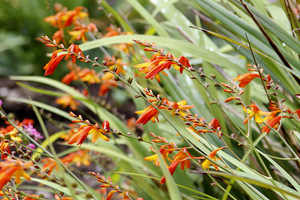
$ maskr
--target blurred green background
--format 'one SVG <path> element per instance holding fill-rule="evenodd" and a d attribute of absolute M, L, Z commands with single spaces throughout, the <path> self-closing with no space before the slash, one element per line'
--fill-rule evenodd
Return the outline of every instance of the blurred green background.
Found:
<path fill-rule="evenodd" d="M 55 14 L 53 7 L 55 3 L 59 3 L 71 10 L 78 6 L 82 6 L 88 9 L 91 19 L 91 20 L 104 18 L 105 14 L 99 7 L 97 1 L 91 0 L 87 1 L 81 0 L 37 0 L 1 0 L 0 5 L 0 76 L 19 75 L 43 75 L 44 71 L 42 68 L 49 60 L 46 56 L 47 51 L 50 52 L 50 48 L 45 48 L 44 44 L 36 39 L 43 35 L 48 35 L 50 38 L 56 30 L 48 23 L 44 22 L 45 17 Z M 117 6 L 116 1 L 107 1 L 113 6 Z"/>

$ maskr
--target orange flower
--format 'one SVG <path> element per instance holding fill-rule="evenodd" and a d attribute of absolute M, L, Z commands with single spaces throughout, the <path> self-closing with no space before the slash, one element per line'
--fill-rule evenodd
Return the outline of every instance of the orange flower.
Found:
<path fill-rule="evenodd" d="M 158 111 L 152 106 L 151 105 L 149 106 L 145 109 L 141 111 L 137 111 L 134 113 L 138 114 L 142 114 L 141 115 L 136 122 L 137 123 L 141 123 L 146 124 L 150 119 L 154 124 L 155 120 L 155 117 L 157 121 L 159 121 L 157 115 L 158 115 Z"/>
<path fill-rule="evenodd" d="M 220 160 L 220 158 L 216 158 L 216 153 L 220 150 L 227 148 L 227 146 L 223 146 L 225 147 L 221 147 L 212 151 L 208 156 L 208 158 L 212 159 L 212 160 L 216 161 L 217 159 Z M 210 167 L 211 163 L 215 169 L 218 170 L 219 170 L 218 166 L 210 161 L 211 160 L 207 159 L 202 163 L 202 167 L 205 169 L 207 169 Z"/>
<path fill-rule="evenodd" d="M 169 161 L 173 161 L 167 156 L 170 154 L 174 151 L 174 146 L 169 144 L 167 144 L 160 147 L 159 151 L 165 161 L 167 158 Z M 160 162 L 158 158 L 158 156 L 159 155 L 155 154 L 151 156 L 149 156 L 144 158 L 144 160 L 149 161 L 153 161 L 156 166 L 160 166 Z M 155 152 L 156 151 L 151 148 L 151 150 Z"/>
<path fill-rule="evenodd" d="M 121 74 L 125 75 L 126 73 L 125 69 L 124 71 L 124 66 L 129 64 L 127 63 L 123 63 L 122 59 L 120 58 L 117 59 L 113 56 L 106 56 L 104 57 L 105 65 L 111 70 L 113 70 L 114 67 L 117 67 L 117 69 L 116 73 L 118 74 L 122 73 Z"/>
<path fill-rule="evenodd" d="M 178 102 L 174 102 L 170 101 L 165 98 L 162 99 L 164 103 L 168 105 L 168 106 L 172 108 L 181 115 L 184 116 L 187 114 L 185 113 L 189 111 L 188 110 L 194 107 L 194 105 L 186 105 L 187 101 L 186 100 L 182 100 Z M 173 110 L 172 112 L 173 116 L 175 113 Z"/>
<path fill-rule="evenodd" d="M 107 122 L 106 120 L 103 124 L 102 128 L 101 129 L 97 123 L 95 125 L 89 124 L 85 124 L 81 126 L 80 127 L 78 131 L 71 137 L 68 143 L 68 144 L 72 144 L 77 143 L 77 145 L 81 145 L 85 139 L 86 139 L 89 134 L 92 134 L 92 143 L 95 143 L 99 137 L 104 140 L 107 141 L 109 141 L 108 137 L 103 134 L 105 133 L 109 133 L 109 130 L 108 130 L 104 127 Z"/>
<path fill-rule="evenodd" d="M 69 52 L 63 52 L 62 54 L 58 55 L 59 52 L 62 52 L 62 50 L 56 50 L 52 55 L 51 60 L 42 68 L 46 70 L 44 75 L 47 76 L 47 75 L 51 75 L 55 70 L 58 65 L 62 60 L 64 57 L 67 61 L 70 57 L 72 58 L 72 62 L 75 63 L 76 61 L 76 55 L 69 53 L 71 52 L 76 54 L 79 55 L 83 56 L 81 49 L 75 44 L 71 44 L 68 49 Z"/>
<path fill-rule="evenodd" d="M 58 44 L 60 44 L 61 41 L 64 42 L 64 34 L 62 29 L 57 31 L 53 34 L 52 39 Z"/>
<path fill-rule="evenodd" d="M 55 102 L 59 105 L 60 105 L 64 108 L 66 108 L 68 105 L 71 109 L 72 110 L 77 110 L 77 107 L 81 104 L 78 101 L 74 100 L 75 99 L 71 96 L 63 96 L 57 99 L 56 100 Z"/>
<path fill-rule="evenodd" d="M 221 127 L 218 120 L 215 118 L 211 120 L 212 121 L 208 123 L 210 124 L 208 124 L 210 128 L 218 130 L 222 129 L 221 128 Z"/>
<path fill-rule="evenodd" d="M 243 88 L 255 78 L 257 77 L 261 77 L 260 76 L 259 74 L 250 73 L 246 73 L 246 74 L 239 75 L 234 79 L 232 80 L 235 81 L 239 81 L 240 83 L 239 82 L 239 87 L 242 87 Z"/>
<path fill-rule="evenodd" d="M 49 22 L 52 26 L 57 27 L 60 29 L 62 29 L 65 27 L 69 26 L 78 18 L 82 19 L 87 16 L 88 16 L 88 13 L 85 13 L 81 11 L 84 8 L 82 7 L 78 7 L 73 10 L 69 11 L 65 11 L 65 9 L 61 9 L 56 15 L 47 17 L 43 20 L 46 22 Z"/>
<path fill-rule="evenodd" d="M 3 186 L 7 184 L 5 183 L 8 183 L 12 177 L 13 176 L 15 176 L 15 181 L 18 185 L 20 182 L 20 177 L 24 177 L 25 179 L 30 180 L 30 176 L 23 170 L 32 166 L 32 162 L 30 162 L 24 163 L 23 161 L 19 160 L 15 160 L 8 158 L 5 161 L 0 163 L 0 190 L 2 190 Z"/>
<path fill-rule="evenodd" d="M 81 41 L 86 42 L 87 40 L 86 36 L 86 32 L 93 31 L 93 32 L 97 31 L 96 25 L 92 23 L 91 23 L 87 25 L 80 25 L 75 27 L 73 31 L 69 31 L 67 32 L 71 35 L 71 39 L 70 42 L 72 42 L 76 40 L 83 40 Z"/>
<path fill-rule="evenodd" d="M 159 73 L 165 69 L 170 69 L 170 68 L 172 64 L 176 64 L 175 62 L 171 61 L 166 57 L 158 53 L 155 53 L 150 60 L 145 58 L 146 62 L 141 64 L 136 65 L 135 67 L 140 69 L 138 70 L 142 72 L 142 73 L 146 73 L 146 74 L 145 78 L 148 79 L 148 78 L 153 79 L 155 76 L 159 81 L 160 79 L 158 75 Z M 167 75 L 164 73 L 163 73 L 163 74 Z"/>
<path fill-rule="evenodd" d="M 275 128 L 282 118 L 290 118 L 287 116 L 277 116 L 272 119 L 266 122 L 268 125 L 268 126 L 264 126 L 262 129 L 262 132 L 266 132 L 267 134 L 269 133 L 271 129 L 268 127 L 269 126 L 273 128 Z"/>
<path fill-rule="evenodd" d="M 246 124 L 248 121 L 249 120 L 254 116 L 256 122 L 260 124 L 264 122 L 266 119 L 267 118 L 262 119 L 261 116 L 262 115 L 269 115 L 272 113 L 268 112 L 262 111 L 257 107 L 255 103 L 253 103 L 248 107 L 251 107 L 251 110 L 249 109 L 246 110 L 243 106 L 244 111 L 248 113 L 248 117 L 244 120 L 244 124 Z"/>
<path fill-rule="evenodd" d="M 197 158 L 201 158 L 199 157 L 194 157 L 189 153 L 185 147 L 184 147 L 173 157 L 174 159 L 170 165 L 168 169 L 171 175 L 173 175 L 179 163 L 180 164 L 181 162 L 181 170 L 184 170 L 185 166 L 188 170 L 190 168 L 191 160 L 189 159 Z M 161 184 L 165 183 L 165 176 L 163 176 L 161 180 Z"/>
<path fill-rule="evenodd" d="M 90 165 L 90 161 L 91 159 L 90 155 L 89 155 L 87 150 L 79 150 L 79 151 L 72 153 L 68 154 L 68 155 L 61 159 L 62 163 L 66 164 L 75 163 L 77 167 L 80 167 L 83 163 L 83 165 L 88 166 Z"/>
<path fill-rule="evenodd" d="M 76 70 L 72 70 L 70 67 L 71 72 L 67 74 L 63 77 L 62 82 L 69 85 L 72 81 L 75 81 L 80 79 L 81 81 L 86 82 L 89 84 L 101 83 L 100 82 L 99 75 L 93 70 L 86 68 L 82 69 L 79 67 L 77 67 Z"/>
<path fill-rule="evenodd" d="M 2 140 L 0 143 L 0 150 L 2 155 L 1 159 L 3 159 L 7 158 L 8 154 L 7 156 L 7 152 L 9 155 L 11 152 L 9 146 L 9 142 L 5 140 Z"/>
<path fill-rule="evenodd" d="M 52 173 L 52 172 L 55 167 L 57 171 L 59 170 L 58 166 L 56 162 L 57 161 L 51 158 L 47 157 L 48 158 L 44 158 L 40 161 L 43 163 L 45 163 L 42 168 L 42 170 L 46 172 L 46 170 L 48 175 Z"/>

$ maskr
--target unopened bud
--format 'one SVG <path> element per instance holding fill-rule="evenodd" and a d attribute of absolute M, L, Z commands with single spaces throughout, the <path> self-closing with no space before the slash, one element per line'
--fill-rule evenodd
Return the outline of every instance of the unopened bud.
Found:
<path fill-rule="evenodd" d="M 106 120 L 105 120 L 102 125 L 102 129 L 106 130 L 104 131 L 109 131 L 110 129 L 110 125 L 108 121 Z"/>
<path fill-rule="evenodd" d="M 117 81 L 121 80 L 120 79 L 119 76 L 115 75 L 117 76 L 114 76 L 114 80 Z"/>
<path fill-rule="evenodd" d="M 133 80 L 132 76 L 131 78 L 130 76 L 127 80 L 128 83 L 131 84 Z"/>
<path fill-rule="evenodd" d="M 118 68 L 117 66 L 113 66 L 112 70 L 115 72 L 119 69 Z"/>

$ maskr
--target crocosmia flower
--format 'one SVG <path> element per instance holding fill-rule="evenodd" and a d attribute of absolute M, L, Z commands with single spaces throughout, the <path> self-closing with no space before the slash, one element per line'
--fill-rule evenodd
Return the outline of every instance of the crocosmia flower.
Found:
<path fill-rule="evenodd" d="M 18 185 L 21 181 L 20 177 L 24 177 L 25 179 L 30 180 L 30 177 L 24 170 L 32 166 L 32 162 L 30 162 L 24 163 L 23 161 L 19 160 L 15 160 L 8 158 L 5 161 L 0 163 L 0 190 L 2 190 L 3 186 L 10 181 L 13 176 L 15 177 L 15 181 Z"/>
<path fill-rule="evenodd" d="M 242 87 L 243 88 L 247 86 L 254 78 L 259 77 L 261 76 L 259 74 L 251 73 L 247 73 L 245 74 L 239 75 L 234 79 L 232 80 L 235 81 L 239 81 L 240 83 L 239 82 L 239 87 Z"/>
<path fill-rule="evenodd" d="M 108 133 L 109 133 L 109 130 L 107 130 L 107 127 L 110 127 L 106 124 L 109 122 L 104 122 L 103 125 L 104 128 L 100 128 L 98 124 L 92 125 L 94 124 L 85 124 L 81 126 L 80 127 L 76 133 L 71 137 L 68 143 L 68 144 L 72 144 L 76 143 L 77 145 L 81 145 L 85 139 L 86 139 L 89 134 L 92 134 L 92 143 L 96 142 L 98 138 L 100 138 L 106 141 L 109 141 L 109 138 L 103 134 Z"/>
<path fill-rule="evenodd" d="M 73 63 L 76 63 L 76 55 L 73 54 L 75 54 L 83 56 L 81 49 L 75 44 L 71 44 L 68 49 L 69 52 L 65 52 L 62 50 L 57 50 L 53 53 L 50 61 L 42 68 L 46 70 L 44 76 L 50 75 L 54 72 L 58 65 L 62 60 L 64 58 L 67 60 L 71 57 Z M 62 52 L 61 53 L 61 54 L 58 53 Z M 70 53 L 71 51 L 72 53 L 72 54 Z"/>
<path fill-rule="evenodd" d="M 139 111 L 134 112 L 137 114 L 141 114 L 141 115 L 136 122 L 136 123 L 140 123 L 145 124 L 150 120 L 154 123 L 156 118 L 157 121 L 159 121 L 157 115 L 158 115 L 158 111 L 152 106 L 148 106 L 146 109 Z"/>
<path fill-rule="evenodd" d="M 221 159 L 216 157 L 216 153 L 220 150 L 227 148 L 227 146 L 223 146 L 225 147 L 221 147 L 212 151 L 212 152 L 207 156 L 211 159 L 215 161 L 219 160 Z M 210 161 L 211 160 L 207 159 L 202 163 L 202 167 L 205 169 L 207 169 L 210 167 L 211 163 L 215 169 L 215 170 L 219 170 L 218 166 Z"/>
<path fill-rule="evenodd" d="M 255 120 L 255 121 L 260 124 L 267 119 L 265 117 L 264 119 L 260 116 L 263 115 L 269 115 L 272 113 L 268 112 L 262 111 L 257 107 L 255 103 L 252 103 L 249 107 L 252 109 L 247 109 L 243 108 L 245 112 L 249 113 L 248 114 L 248 116 L 245 120 L 244 123 L 245 125 L 248 121 L 248 120 L 252 119 L 253 115 Z"/>

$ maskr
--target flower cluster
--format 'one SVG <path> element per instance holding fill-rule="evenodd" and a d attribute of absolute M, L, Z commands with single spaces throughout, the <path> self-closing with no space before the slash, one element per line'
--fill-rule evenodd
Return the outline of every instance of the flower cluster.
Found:
<path fill-rule="evenodd" d="M 232 81 L 239 81 L 239 87 L 243 88 L 247 86 L 254 78 L 260 78 L 264 85 L 262 86 L 265 88 L 266 94 L 269 100 L 269 111 L 262 111 L 254 102 L 250 105 L 246 106 L 241 101 L 241 97 L 244 93 L 244 91 L 235 92 L 237 86 L 230 87 L 229 84 L 222 83 L 221 85 L 227 89 L 223 90 L 228 93 L 234 94 L 237 96 L 232 96 L 226 99 L 224 103 L 227 103 L 234 100 L 239 101 L 243 109 L 247 116 L 243 123 L 245 124 L 254 117 L 255 122 L 259 124 L 266 124 L 262 127 L 261 132 L 269 133 L 272 128 L 277 128 L 283 118 L 295 119 L 295 114 L 298 115 L 298 110 L 292 112 L 291 109 L 287 108 L 283 105 L 284 100 L 279 100 L 278 98 L 277 91 L 280 86 L 276 85 L 269 74 L 263 74 L 264 70 L 255 65 L 248 65 L 249 67 L 248 71 L 254 72 L 252 73 L 246 73 L 238 76 Z M 271 99 L 270 95 L 272 95 L 272 98 L 277 100 L 277 102 Z"/>
<path fill-rule="evenodd" d="M 73 10 L 67 10 L 67 8 L 62 6 L 61 4 L 55 4 L 55 8 L 56 14 L 45 18 L 44 21 L 49 23 L 53 26 L 58 29 L 54 34 L 52 38 L 53 39 L 58 43 L 63 42 L 65 42 L 64 37 L 65 39 L 64 33 L 66 32 L 71 36 L 70 41 L 81 40 L 84 42 L 88 41 L 87 40 L 86 35 L 87 32 L 94 32 L 94 33 L 98 31 L 95 24 L 91 23 L 86 25 L 84 23 L 84 19 L 89 16 L 88 15 L 85 8 L 81 7 L 77 7 Z M 72 26 L 73 24 L 73 29 L 69 30 L 64 30 L 68 27 Z"/>
<path fill-rule="evenodd" d="M 145 76 L 146 79 L 153 79 L 155 76 L 158 81 L 160 81 L 159 73 L 161 72 L 166 75 L 163 71 L 163 70 L 168 69 L 170 69 L 172 65 L 176 70 L 179 70 L 181 74 L 185 68 L 191 68 L 189 61 L 186 57 L 182 56 L 178 57 L 180 58 L 175 58 L 171 53 L 165 54 L 163 49 L 158 49 L 154 43 L 144 42 L 142 42 L 138 40 L 134 40 L 136 43 L 141 45 L 145 47 L 144 50 L 147 51 L 151 52 L 155 52 L 151 58 L 152 59 L 148 59 L 144 58 L 146 61 L 145 63 L 139 64 L 134 67 L 139 68 L 139 72 L 147 74 Z"/>
<path fill-rule="evenodd" d="M 2 190 L 3 186 L 7 184 L 12 178 L 13 176 L 15 177 L 14 179 L 17 184 L 21 183 L 21 179 L 19 178 L 23 177 L 28 180 L 30 180 L 30 176 L 23 170 L 27 169 L 32 166 L 33 163 L 31 162 L 24 162 L 21 160 L 20 159 L 14 160 L 10 158 L 6 158 L 0 165 L 0 190 Z"/>
<path fill-rule="evenodd" d="M 156 118 L 157 122 L 158 120 L 158 114 L 160 109 L 165 109 L 170 110 L 173 115 L 179 115 L 183 117 L 187 115 L 189 113 L 189 109 L 193 108 L 195 106 L 187 105 L 186 106 L 187 101 L 183 100 L 178 102 L 173 102 L 165 98 L 161 99 L 159 94 L 156 97 L 151 89 L 144 88 L 144 92 L 147 96 L 151 98 L 147 100 L 152 104 L 143 110 L 134 112 L 137 114 L 141 114 L 137 121 L 137 123 L 147 124 L 146 123 L 151 120 L 154 124 Z M 157 105 L 157 108 L 153 107 Z"/>
<path fill-rule="evenodd" d="M 74 113 L 70 112 L 70 116 L 77 118 L 77 120 L 74 120 L 71 122 L 76 123 L 82 123 L 84 124 L 80 126 L 77 132 L 75 132 L 73 136 L 70 139 L 68 143 L 68 144 L 72 144 L 76 143 L 77 145 L 81 145 L 90 133 L 91 135 L 92 133 L 92 143 L 94 143 L 96 142 L 98 138 L 100 138 L 106 141 L 109 141 L 109 138 L 105 135 L 103 134 L 107 134 L 111 133 L 110 130 L 109 122 L 108 121 L 104 121 L 102 125 L 102 127 L 100 127 L 98 123 L 94 124 L 92 124 L 88 121 L 90 120 L 83 120 L 81 115 L 77 116 Z"/>
<path fill-rule="evenodd" d="M 202 168 L 207 169 L 212 165 L 217 170 L 219 170 L 218 166 L 214 163 L 211 162 L 211 160 L 215 161 L 220 159 L 216 157 L 216 153 L 220 150 L 221 150 L 228 147 L 225 146 L 214 150 L 208 155 L 206 156 L 210 159 L 206 159 L 202 155 L 201 157 L 196 157 L 191 155 L 186 147 L 180 148 L 179 149 L 175 143 L 170 143 L 164 138 L 160 136 L 156 136 L 155 134 L 151 133 L 152 138 L 153 137 L 157 139 L 152 140 L 153 142 L 158 143 L 166 143 L 160 147 L 159 152 L 165 162 L 168 166 L 168 169 L 171 175 L 173 175 L 178 165 L 181 164 L 181 170 L 188 169 L 190 168 L 191 164 L 191 160 L 202 159 L 206 160 L 202 163 Z M 156 166 L 160 166 L 161 163 L 160 163 L 158 155 L 156 151 L 152 148 L 150 148 L 150 149 L 157 154 L 155 154 L 144 158 L 144 160 L 149 161 L 153 161 L 153 162 Z M 161 184 L 165 183 L 166 180 L 164 175 L 161 179 Z M 178 152 L 176 154 L 173 158 L 168 157 L 174 152 Z M 170 163 L 170 165 L 167 164 L 167 159 Z"/>

